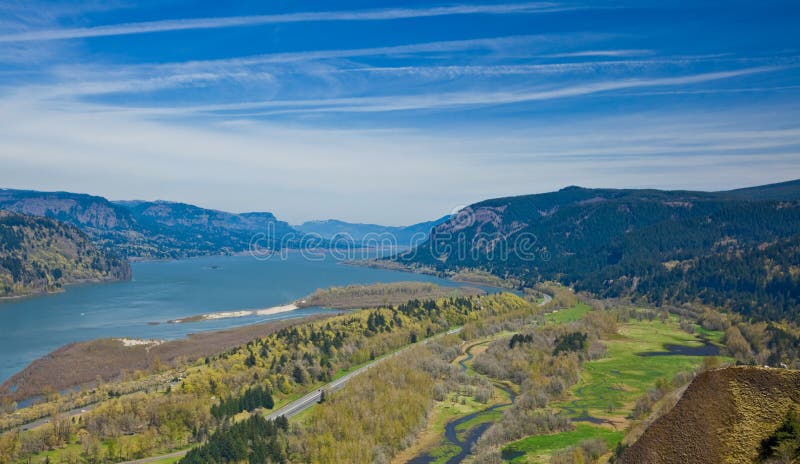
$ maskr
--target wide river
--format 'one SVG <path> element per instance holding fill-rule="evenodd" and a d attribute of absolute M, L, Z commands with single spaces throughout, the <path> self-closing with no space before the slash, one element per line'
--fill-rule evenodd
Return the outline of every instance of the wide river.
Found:
<path fill-rule="evenodd" d="M 319 308 L 309 308 L 267 316 L 254 316 L 167 325 L 168 320 L 205 313 L 231 310 L 265 308 L 289 303 L 320 288 L 350 284 L 403 281 L 424 281 L 453 286 L 458 284 L 431 276 L 345 265 L 330 257 L 313 262 L 294 252 L 283 259 L 277 257 L 262 261 L 249 256 L 216 256 L 173 261 L 133 262 L 133 280 L 128 282 L 72 286 L 64 292 L 0 302 L 0 383 L 36 359 L 63 345 L 73 342 L 108 337 L 174 339 L 196 332 L 221 329 L 266 321 L 296 317 L 326 311 Z"/>

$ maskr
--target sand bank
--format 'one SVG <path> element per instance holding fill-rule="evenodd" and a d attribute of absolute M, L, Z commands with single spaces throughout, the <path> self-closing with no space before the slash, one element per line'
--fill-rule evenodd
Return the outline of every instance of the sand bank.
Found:
<path fill-rule="evenodd" d="M 192 316 L 180 319 L 176 319 L 168 321 L 170 323 L 175 323 L 196 322 L 206 320 L 211 320 L 243 317 L 252 316 L 259 316 L 272 315 L 292 311 L 300 308 L 294 304 L 287 304 L 263 309 L 245 310 L 230 311 L 204 314 L 197 316 Z"/>

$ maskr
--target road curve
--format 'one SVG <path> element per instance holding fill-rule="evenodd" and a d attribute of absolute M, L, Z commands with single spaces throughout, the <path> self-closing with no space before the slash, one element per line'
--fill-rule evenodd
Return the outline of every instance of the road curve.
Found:
<path fill-rule="evenodd" d="M 268 419 L 273 420 L 281 416 L 289 418 L 302 412 L 318 403 L 321 397 L 321 391 L 331 392 L 339 390 L 350 380 L 382 362 L 410 349 L 417 345 L 426 343 L 441 336 L 455 334 L 461 331 L 462 327 L 457 327 L 446 332 L 407 346 L 383 357 L 377 359 L 339 378 L 272 412 L 265 417 Z M 182 451 L 130 461 L 126 461 L 120 464 L 143 464 L 150 463 L 165 459 L 180 457 L 184 456 L 190 450 L 182 450 Z"/>
<path fill-rule="evenodd" d="M 407 350 L 417 344 L 411 344 L 391 354 L 376 360 L 330 383 L 319 389 L 314 391 L 291 403 L 270 413 L 267 417 L 269 419 L 275 419 L 281 416 L 289 418 L 302 412 L 320 401 L 323 390 L 331 392 L 341 389 L 350 379 L 360 374 L 373 367 L 382 361 L 397 355 Z M 461 331 L 461 326 L 442 334 L 440 334 L 417 343 L 426 343 L 431 340 L 441 336 L 457 333 Z M 552 301 L 552 297 L 548 293 L 541 292 L 543 300 L 536 305 L 543 306 Z"/>
<path fill-rule="evenodd" d="M 121 464 L 144 464 L 172 458 L 181 458 L 187 454 L 188 450 L 179 451 L 163 455 L 155 456 L 141 459 L 132 461 L 127 461 Z"/>
<path fill-rule="evenodd" d="M 382 362 L 408 350 L 414 346 L 427 343 L 432 340 L 442 336 L 458 333 L 462 330 L 462 327 L 457 327 L 446 332 L 407 346 L 383 357 L 377 359 L 339 378 L 268 414 L 265 418 L 273 420 L 281 416 L 290 417 L 294 416 L 302 412 L 318 403 L 321 397 L 322 391 L 332 392 L 343 388 L 346 383 L 354 377 L 363 373 Z M 155 462 L 164 459 L 180 457 L 184 456 L 189 450 L 184 450 L 176 452 L 132 461 L 127 461 L 120 464 L 145 464 Z M 538 303 L 538 306 L 543 306 L 552 301 L 552 297 L 546 293 L 542 292 L 544 298 L 542 302 Z"/>

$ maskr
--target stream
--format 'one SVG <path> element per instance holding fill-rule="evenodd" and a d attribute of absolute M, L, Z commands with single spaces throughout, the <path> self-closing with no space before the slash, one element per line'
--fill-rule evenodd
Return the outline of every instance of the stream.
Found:
<path fill-rule="evenodd" d="M 510 401 L 494 405 L 488 408 L 470 414 L 449 422 L 445 426 L 445 443 L 457 446 L 460 450 L 458 454 L 448 459 L 445 464 L 456 464 L 462 462 L 471 452 L 472 447 L 474 446 L 482 435 L 492 424 L 491 422 L 480 424 L 464 432 L 464 438 L 462 441 L 458 435 L 458 427 L 480 415 L 488 413 L 498 409 L 512 405 L 516 399 L 516 393 L 508 387 L 499 383 L 494 383 L 494 386 L 504 391 L 508 396 Z M 437 460 L 437 456 L 432 456 L 429 452 L 418 456 L 408 461 L 408 464 L 429 464 Z M 475 344 L 467 348 L 467 357 L 458 362 L 464 372 L 467 370 L 467 363 L 473 359 L 472 348 L 481 344 Z"/>

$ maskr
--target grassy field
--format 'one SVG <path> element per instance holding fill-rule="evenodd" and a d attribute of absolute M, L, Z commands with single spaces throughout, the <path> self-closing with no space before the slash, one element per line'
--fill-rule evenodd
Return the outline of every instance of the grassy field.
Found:
<path fill-rule="evenodd" d="M 33 456 L 28 460 L 18 462 L 26 462 L 30 464 L 43 464 L 47 462 L 56 463 L 61 463 L 80 462 L 76 460 L 84 454 L 84 448 L 78 441 L 78 436 L 73 436 L 68 445 L 64 447 L 39 453 Z M 153 461 L 152 464 L 173 464 L 179 462 L 182 457 L 171 457 Z M 102 446 L 107 450 L 108 442 L 102 442 Z"/>
<path fill-rule="evenodd" d="M 298 300 L 295 304 L 300 307 L 321 307 L 339 309 L 351 309 L 377 307 L 384 305 L 398 305 L 413 299 L 425 300 L 430 299 L 438 299 L 443 297 L 468 296 L 484 294 L 483 290 L 467 286 L 459 287 L 446 287 L 424 282 L 396 282 L 392 283 L 379 283 L 367 285 L 351 285 L 343 287 L 332 287 L 325 289 L 319 289 L 307 296 Z"/>
<path fill-rule="evenodd" d="M 153 463 L 151 464 L 174 464 L 178 462 L 183 458 L 179 457 L 170 457 L 172 458 L 167 458 L 151 462 Z"/>
<path fill-rule="evenodd" d="M 608 355 L 602 359 L 586 362 L 581 371 L 579 382 L 571 388 L 569 398 L 563 401 L 551 403 L 552 407 L 576 419 L 588 416 L 595 420 L 605 421 L 601 426 L 582 421 L 576 422 L 576 430 L 552 435 L 529 437 L 504 447 L 504 454 L 512 458 L 512 462 L 541 462 L 554 451 L 579 443 L 583 440 L 597 438 L 606 440 L 611 449 L 623 438 L 628 422 L 627 418 L 637 398 L 653 387 L 658 379 L 671 380 L 676 374 L 693 370 L 701 365 L 703 358 L 699 356 L 677 355 L 642 357 L 639 353 L 665 351 L 665 345 L 702 346 L 699 336 L 682 331 L 675 320 L 655 321 L 634 321 L 622 324 L 617 334 L 604 342 L 608 349 Z M 578 306 L 551 314 L 561 322 L 573 320 L 588 312 L 588 307 L 583 308 Z M 701 334 L 711 340 L 719 340 L 720 334 L 715 331 Z"/>
<path fill-rule="evenodd" d="M 556 324 L 572 322 L 578 320 L 591 310 L 591 307 L 583 303 L 579 303 L 574 306 L 569 308 L 559 310 L 548 314 L 546 317 L 547 322 Z"/>
<path fill-rule="evenodd" d="M 611 430 L 607 428 L 580 423 L 576 426 L 575 430 L 547 435 L 540 435 L 528 437 L 506 446 L 503 451 L 504 457 L 510 458 L 511 463 L 547 463 L 549 457 L 552 452 L 576 445 L 587 439 L 604 439 L 611 449 L 623 438 L 624 432 Z"/>
<path fill-rule="evenodd" d="M 695 330 L 698 336 L 705 338 L 712 342 L 717 344 L 721 344 L 724 333 L 723 331 L 715 331 L 703 328 L 700 324 L 694 324 Z"/>
<path fill-rule="evenodd" d="M 659 378 L 670 380 L 678 373 L 694 370 L 702 363 L 702 357 L 680 355 L 645 357 L 636 353 L 664 351 L 664 345 L 702 346 L 702 343 L 693 335 L 681 331 L 673 321 L 643 321 L 626 323 L 621 327 L 618 335 L 606 342 L 608 349 L 608 356 L 602 359 L 585 363 L 581 373 L 581 381 L 571 389 L 572 399 L 554 405 L 572 415 L 576 416 L 588 411 L 590 416 L 614 419 L 620 415 L 627 415 L 635 400 L 655 385 Z"/>

